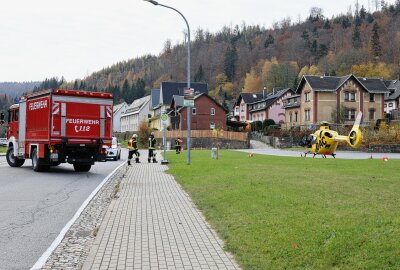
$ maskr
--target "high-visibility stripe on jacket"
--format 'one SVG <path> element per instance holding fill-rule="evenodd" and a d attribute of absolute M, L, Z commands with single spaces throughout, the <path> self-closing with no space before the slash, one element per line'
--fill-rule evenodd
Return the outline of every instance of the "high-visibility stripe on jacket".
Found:
<path fill-rule="evenodd" d="M 156 139 L 154 138 L 149 138 L 148 141 L 148 148 L 151 149 L 155 149 Z"/>

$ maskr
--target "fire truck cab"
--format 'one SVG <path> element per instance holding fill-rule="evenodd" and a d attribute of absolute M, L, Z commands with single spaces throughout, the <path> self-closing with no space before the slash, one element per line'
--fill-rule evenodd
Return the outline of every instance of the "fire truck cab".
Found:
<path fill-rule="evenodd" d="M 76 171 L 85 172 L 90 170 L 95 161 L 102 160 L 107 154 L 104 149 L 111 144 L 112 132 L 112 121 L 113 103 L 112 94 L 107 93 L 89 92 L 70 90 L 51 89 L 33 93 L 20 97 L 18 103 L 12 105 L 8 111 L 8 129 L 7 133 L 8 145 L 6 156 L 8 164 L 12 167 L 21 167 L 27 159 L 32 159 L 32 166 L 35 171 L 46 171 L 52 166 L 56 166 L 62 163 L 71 163 Z"/>

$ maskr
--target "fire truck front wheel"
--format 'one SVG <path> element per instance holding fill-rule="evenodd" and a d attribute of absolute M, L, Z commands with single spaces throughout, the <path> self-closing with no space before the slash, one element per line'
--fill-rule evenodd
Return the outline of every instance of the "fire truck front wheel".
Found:
<path fill-rule="evenodd" d="M 40 164 L 40 160 L 38 156 L 37 150 L 36 148 L 32 150 L 32 156 L 31 154 L 32 162 L 32 166 L 33 170 L 37 172 L 46 171 L 49 169 L 49 165 L 44 165 Z"/>
<path fill-rule="evenodd" d="M 73 165 L 76 172 L 88 172 L 91 168 L 91 164 L 82 164 L 74 163 Z"/>
<path fill-rule="evenodd" d="M 24 164 L 25 160 L 26 159 L 20 159 L 14 156 L 14 150 L 12 146 L 8 148 L 6 155 L 6 159 L 9 166 L 14 167 L 20 167 Z"/>

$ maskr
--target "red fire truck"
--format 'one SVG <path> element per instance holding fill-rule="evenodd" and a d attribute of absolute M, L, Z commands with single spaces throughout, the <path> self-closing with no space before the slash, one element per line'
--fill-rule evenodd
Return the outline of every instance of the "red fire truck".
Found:
<path fill-rule="evenodd" d="M 107 153 L 104 147 L 111 145 L 113 104 L 112 94 L 106 93 L 71 90 L 50 89 L 28 94 L 19 98 L 19 102 L 11 106 L 8 112 L 8 129 L 7 133 L 8 145 L 6 156 L 8 164 L 12 167 L 21 167 L 28 158 L 32 159 L 32 166 L 35 171 L 46 171 L 51 166 L 56 166 L 62 163 L 71 163 L 77 172 L 88 172 L 95 161 L 104 160 Z"/>

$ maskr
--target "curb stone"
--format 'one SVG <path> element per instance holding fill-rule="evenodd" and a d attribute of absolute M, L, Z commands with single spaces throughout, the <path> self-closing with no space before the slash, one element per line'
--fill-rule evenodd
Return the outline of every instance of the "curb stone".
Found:
<path fill-rule="evenodd" d="M 51 255 L 45 264 L 42 268 L 46 270 L 55 269 L 81 269 L 87 257 L 98 232 L 101 223 L 108 208 L 112 201 L 118 194 L 115 188 L 125 176 L 128 167 L 125 165 L 119 169 L 99 191 L 86 207 L 80 216 L 67 232 L 64 238 Z"/>

